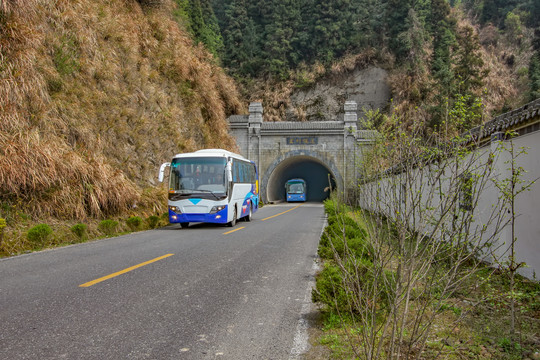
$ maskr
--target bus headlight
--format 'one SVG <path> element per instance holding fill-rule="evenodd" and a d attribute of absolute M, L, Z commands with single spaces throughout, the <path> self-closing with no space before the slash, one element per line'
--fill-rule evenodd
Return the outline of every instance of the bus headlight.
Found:
<path fill-rule="evenodd" d="M 174 206 L 169 206 L 169 210 L 176 213 L 181 214 L 181 212 L 180 207 Z"/>
<path fill-rule="evenodd" d="M 226 205 L 218 205 L 220 206 L 215 206 L 211 209 L 210 214 L 214 214 L 223 210 L 226 208 Z"/>

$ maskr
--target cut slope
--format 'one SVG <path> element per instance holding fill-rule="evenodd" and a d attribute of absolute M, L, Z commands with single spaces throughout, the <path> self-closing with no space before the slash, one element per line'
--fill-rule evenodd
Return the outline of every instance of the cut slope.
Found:
<path fill-rule="evenodd" d="M 157 166 L 175 153 L 206 147 L 220 147 L 235 151 L 234 141 L 227 133 L 226 115 L 242 112 L 241 103 L 233 81 L 224 74 L 210 54 L 201 46 L 195 46 L 187 34 L 171 17 L 174 5 L 170 0 L 163 0 L 146 7 L 136 0 L 26 0 L 0 3 L 0 201 L 12 204 L 18 201 L 33 214 L 81 218 L 121 212 L 137 202 L 143 187 L 154 185 Z"/>

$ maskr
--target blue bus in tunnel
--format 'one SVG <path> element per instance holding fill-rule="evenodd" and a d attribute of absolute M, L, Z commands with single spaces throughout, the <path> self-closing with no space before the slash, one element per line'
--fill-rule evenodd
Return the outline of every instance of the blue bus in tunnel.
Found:
<path fill-rule="evenodd" d="M 285 185 L 286 191 L 286 198 L 287 202 L 305 202 L 307 197 L 307 186 L 305 180 L 298 178 L 294 178 L 296 179 L 291 179 L 287 181 Z"/>

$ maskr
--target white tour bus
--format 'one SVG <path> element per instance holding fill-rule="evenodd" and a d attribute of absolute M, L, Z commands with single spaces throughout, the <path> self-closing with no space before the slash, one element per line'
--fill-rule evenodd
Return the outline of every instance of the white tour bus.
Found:
<path fill-rule="evenodd" d="M 254 163 L 237 154 L 222 149 L 207 149 L 194 152 L 175 155 L 172 162 L 162 164 L 159 173 L 159 182 L 163 181 L 166 167 L 170 167 L 168 202 L 169 222 L 178 223 L 183 227 L 188 227 L 190 222 L 220 223 L 235 226 L 237 219 L 243 218 L 250 222 L 253 213 L 257 211 L 259 203 L 258 174 Z"/>

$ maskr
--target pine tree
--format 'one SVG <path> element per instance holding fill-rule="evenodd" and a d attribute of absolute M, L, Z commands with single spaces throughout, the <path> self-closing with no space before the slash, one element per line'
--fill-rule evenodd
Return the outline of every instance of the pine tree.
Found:
<path fill-rule="evenodd" d="M 469 117 L 469 121 L 462 124 L 460 131 L 467 130 L 480 124 L 482 117 L 482 107 L 474 105 L 481 103 L 478 93 L 484 85 L 484 80 L 488 74 L 488 70 L 484 67 L 484 63 L 480 53 L 480 46 L 477 34 L 472 27 L 467 26 L 458 30 L 457 43 L 457 48 L 455 52 L 455 72 L 457 87 L 456 95 L 460 96 L 464 101 L 466 106 L 473 112 L 475 116 Z"/>
<path fill-rule="evenodd" d="M 317 59 L 325 63 L 329 63 L 333 60 L 343 55 L 353 47 L 355 36 L 354 31 L 356 18 L 353 3 L 349 0 L 332 0 L 323 2 L 315 2 L 312 13 L 310 15 L 309 32 L 312 43 L 312 52 Z"/>
<path fill-rule="evenodd" d="M 407 31 L 399 34 L 398 38 L 402 44 L 408 65 L 409 68 L 412 73 L 420 73 L 424 71 L 424 58 L 426 54 L 424 49 L 427 41 L 427 35 L 424 22 L 418 15 L 418 14 L 412 7 L 406 20 L 407 26 Z"/>
<path fill-rule="evenodd" d="M 174 12 L 174 16 L 183 24 L 197 42 L 202 42 L 205 46 L 214 56 L 218 57 L 223 48 L 223 44 L 220 27 L 209 0 L 176 0 L 177 8 Z"/>
<path fill-rule="evenodd" d="M 300 16 L 298 4 L 295 0 L 274 0 L 268 2 L 273 4 L 272 11 L 268 17 L 268 23 L 265 28 L 266 40 L 264 51 L 269 73 L 284 79 L 288 76 L 289 69 L 297 64 L 299 56 L 293 47 L 299 29 L 297 27 L 300 21 Z"/>
<path fill-rule="evenodd" d="M 225 9 L 229 6 L 232 1 L 233 0 L 211 0 L 211 4 L 212 8 L 217 20 L 220 27 L 221 28 L 223 28 L 225 24 Z"/>
<path fill-rule="evenodd" d="M 407 49 L 400 39 L 400 35 L 408 31 L 407 19 L 409 10 L 412 6 L 410 0 L 387 0 L 386 16 L 387 22 L 390 49 L 395 53 L 399 61 L 407 57 Z"/>
<path fill-rule="evenodd" d="M 246 0 L 234 0 L 225 7 L 224 16 L 224 26 L 222 30 L 224 41 L 224 50 L 222 58 L 226 67 L 228 67 L 231 73 L 238 77 L 253 76 L 258 75 L 261 70 L 262 59 L 262 55 L 260 47 L 261 40 L 256 30 L 256 27 L 253 21 L 248 15 Z"/>
<path fill-rule="evenodd" d="M 224 46 L 220 28 L 212 7 L 209 0 L 192 0 L 195 1 L 200 1 L 200 6 L 202 18 L 203 19 L 199 37 L 200 41 L 204 44 L 209 51 L 217 57 L 222 51 Z"/>
<path fill-rule="evenodd" d="M 478 38 L 472 27 L 467 26 L 459 30 L 457 38 L 457 48 L 455 52 L 455 64 L 454 73 L 458 82 L 457 92 L 463 95 L 474 95 L 475 90 L 481 89 L 485 85 L 483 81 L 489 72 L 484 67 L 484 63 L 480 54 L 480 46 Z"/>
<path fill-rule="evenodd" d="M 529 67 L 530 93 L 530 100 L 532 101 L 540 98 L 540 28 L 537 28 L 534 33 L 533 48 L 533 54 L 531 57 Z"/>
<path fill-rule="evenodd" d="M 432 5 L 429 24 L 433 37 L 433 52 L 431 64 L 432 75 L 435 81 L 434 87 L 436 89 L 434 97 L 434 105 L 431 110 L 432 115 L 431 126 L 437 128 L 446 119 L 446 115 L 448 111 L 448 103 L 451 97 L 455 94 L 454 71 L 452 67 L 452 48 L 456 42 L 455 29 L 455 20 L 450 17 L 450 5 L 444 0 L 433 0 Z"/>

